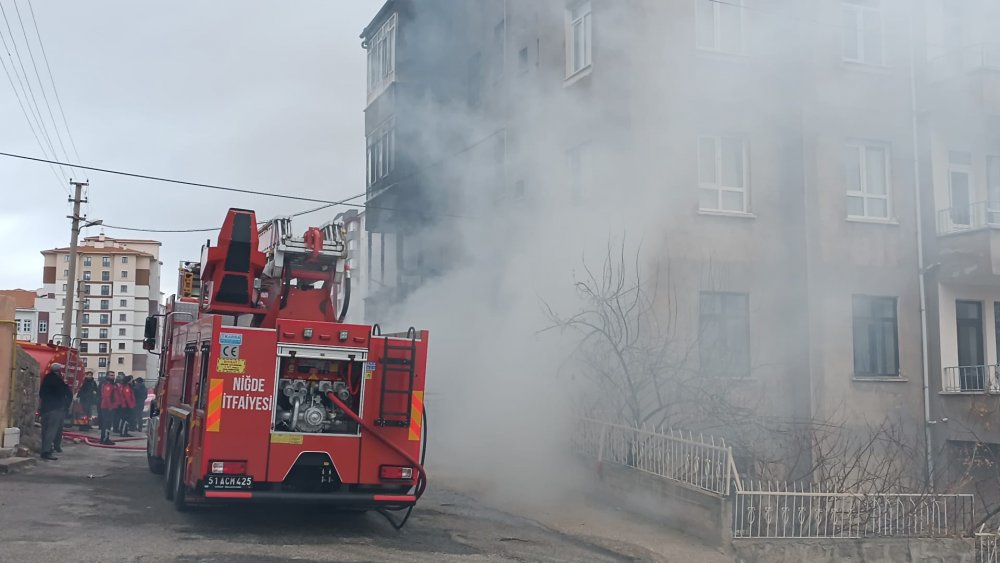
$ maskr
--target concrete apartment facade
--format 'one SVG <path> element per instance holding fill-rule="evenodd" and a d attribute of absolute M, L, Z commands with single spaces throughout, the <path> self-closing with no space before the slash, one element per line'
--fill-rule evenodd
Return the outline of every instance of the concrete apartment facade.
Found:
<path fill-rule="evenodd" d="M 150 240 L 116 239 L 102 235 L 84 238 L 79 245 L 76 284 L 68 279 L 69 261 L 69 248 L 44 250 L 43 290 L 47 296 L 38 300 L 40 309 L 48 311 L 50 334 L 60 336 L 66 300 L 76 285 L 78 293 L 75 297 L 74 343 L 78 343 L 85 366 L 99 376 L 108 372 L 123 373 L 137 377 L 155 377 L 155 364 L 142 346 L 144 324 L 147 316 L 158 312 L 160 293 L 160 269 L 159 254 L 160 242 Z"/>
<path fill-rule="evenodd" d="M 954 10 L 943 1 L 870 0 L 653 2 L 499 0 L 469 3 L 388 1 L 362 36 L 371 39 L 391 22 L 394 52 L 382 53 L 368 41 L 370 74 L 385 60 L 393 61 L 392 74 L 383 73 L 365 114 L 370 148 L 376 123 L 440 122 L 424 134 L 444 137 L 415 151 L 397 135 L 388 159 L 411 164 L 406 178 L 415 188 L 392 181 L 369 183 L 369 204 L 399 209 L 430 202 L 469 202 L 480 191 L 487 212 L 508 206 L 599 201 L 611 194 L 654 202 L 662 228 L 655 248 L 676 275 L 678 320 L 694 335 L 719 322 L 731 328 L 727 342 L 699 342 L 704 360 L 723 348 L 739 350 L 742 377 L 730 380 L 769 413 L 865 425 L 892 418 L 923 448 L 926 429 L 931 432 L 933 458 L 947 459 L 973 442 L 1000 450 L 995 403 L 1000 344 L 1000 263 L 993 255 L 1000 211 L 1000 48 L 988 42 L 1000 11 L 983 4 Z M 413 171 L 429 146 L 440 150 L 435 159 L 450 158 L 489 173 L 477 179 L 449 173 L 455 166 L 429 166 Z M 403 236 L 416 239 L 438 222 L 426 217 Z M 369 223 L 373 241 L 394 222 L 388 219 Z M 397 241 L 398 264 L 415 263 Z M 460 115 L 465 127 L 452 127 L 441 115 Z M 420 104 L 400 102 L 413 91 L 423 92 Z M 938 462 L 935 473 L 965 470 Z M 436 34 L 436 25 L 446 25 L 451 34 Z M 926 340 L 920 310 L 926 309 Z M 928 383 L 925 417 L 924 369 Z"/>

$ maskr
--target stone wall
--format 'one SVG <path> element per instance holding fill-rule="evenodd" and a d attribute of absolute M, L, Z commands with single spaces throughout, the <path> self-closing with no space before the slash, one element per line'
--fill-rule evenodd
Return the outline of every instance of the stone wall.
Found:
<path fill-rule="evenodd" d="M 872 538 L 863 540 L 825 539 L 802 540 L 776 539 L 741 539 L 732 541 L 737 563 L 799 563 L 803 562 L 886 563 L 976 563 L 975 539 L 943 538 L 909 539 Z"/>
<path fill-rule="evenodd" d="M 13 405 L 13 418 L 21 433 L 20 440 L 21 445 L 37 451 L 40 444 L 40 429 L 34 425 L 35 415 L 38 404 L 39 376 L 40 366 L 31 356 L 18 347 L 16 377 L 14 382 Z"/>

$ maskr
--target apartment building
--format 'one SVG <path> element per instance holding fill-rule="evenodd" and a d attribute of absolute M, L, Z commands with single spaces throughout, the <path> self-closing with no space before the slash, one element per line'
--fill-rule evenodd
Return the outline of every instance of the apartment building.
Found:
<path fill-rule="evenodd" d="M 73 338 L 80 350 L 85 365 L 99 376 L 109 372 L 144 377 L 155 375 L 155 364 L 142 346 L 143 330 L 146 316 L 157 313 L 160 296 L 160 281 L 159 242 L 150 240 L 117 239 L 101 235 L 83 238 L 78 248 L 77 281 L 69 280 L 69 248 L 59 248 L 42 251 L 44 258 L 43 278 L 45 297 L 38 300 L 40 309 L 48 311 L 50 335 L 61 335 L 66 299 L 75 298 Z"/>
<path fill-rule="evenodd" d="M 35 343 L 48 343 L 48 328 L 49 318 L 47 312 L 40 312 L 36 307 L 35 302 L 38 297 L 45 296 L 39 291 L 19 289 L 12 290 L 0 290 L 0 295 L 11 297 L 15 300 L 15 317 L 16 337 L 19 341 Z"/>
<path fill-rule="evenodd" d="M 655 248 L 674 274 L 678 322 L 697 338 L 697 361 L 705 375 L 731 375 L 726 384 L 764 398 L 756 407 L 782 416 L 845 420 L 858 426 L 893 418 L 921 445 L 929 427 L 935 452 L 985 443 L 1000 451 L 1000 431 L 988 395 L 1000 391 L 1000 268 L 992 254 L 1000 213 L 1000 45 L 991 39 L 1000 10 L 986 2 L 954 6 L 942 0 L 816 0 L 557 1 L 497 0 L 470 3 L 387 1 L 363 34 L 369 57 L 369 103 L 366 114 L 369 154 L 369 205 L 393 209 L 420 209 L 428 203 L 488 214 L 521 205 L 569 214 L 574 206 L 599 207 L 605 201 L 641 201 L 660 223 Z M 420 235 L 440 227 L 441 218 L 423 216 L 385 248 L 386 234 L 396 223 L 391 211 L 369 220 L 374 260 L 394 257 L 396 287 L 406 274 L 419 281 L 452 265 L 463 255 L 452 247 L 436 261 L 421 262 L 442 239 Z M 429 124 L 418 136 L 402 141 L 402 123 Z M 406 292 L 370 296 L 383 310 Z M 384 142 L 383 124 L 395 124 L 395 136 Z"/>

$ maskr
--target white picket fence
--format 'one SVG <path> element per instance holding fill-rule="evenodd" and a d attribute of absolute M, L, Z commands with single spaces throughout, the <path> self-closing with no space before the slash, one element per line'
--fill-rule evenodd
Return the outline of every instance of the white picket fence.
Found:
<path fill-rule="evenodd" d="M 1000 550 L 998 550 L 998 540 L 1000 540 L 1000 528 L 987 529 L 984 523 L 976 533 L 977 545 L 977 559 L 978 563 L 1000 563 Z"/>
<path fill-rule="evenodd" d="M 733 460 L 731 448 L 725 445 L 724 441 L 713 437 L 667 429 L 639 428 L 591 419 L 582 419 L 576 433 L 576 445 L 579 452 L 604 463 L 618 464 L 675 481 L 705 491 L 729 497 L 731 485 L 742 488 Z"/>
<path fill-rule="evenodd" d="M 733 538 L 813 538 L 928 537 L 958 537 L 969 534 L 974 522 L 974 500 L 972 494 L 942 494 L 864 493 L 827 491 L 811 486 L 750 482 L 747 490 L 735 493 L 733 508 Z"/>
<path fill-rule="evenodd" d="M 623 424 L 587 418 L 579 420 L 573 443 L 578 452 L 601 463 L 616 464 L 661 477 L 721 497 L 732 497 L 732 538 L 851 539 L 878 537 L 967 537 L 974 524 L 974 496 L 970 494 L 927 494 L 847 492 L 823 489 L 816 486 L 767 482 L 743 481 L 736 469 L 731 448 L 721 438 L 668 429 L 639 428 Z M 990 563 L 998 563 L 997 546 L 1000 533 L 987 533 L 980 530 L 980 552 L 991 554 Z"/>

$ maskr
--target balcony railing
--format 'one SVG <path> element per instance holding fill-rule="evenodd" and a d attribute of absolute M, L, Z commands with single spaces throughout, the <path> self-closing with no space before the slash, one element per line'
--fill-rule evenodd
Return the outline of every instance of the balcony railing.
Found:
<path fill-rule="evenodd" d="M 971 203 L 967 206 L 962 206 L 939 210 L 937 214 L 937 234 L 945 234 L 989 227 L 995 227 L 1000 228 L 1000 202 L 984 202 Z"/>
<path fill-rule="evenodd" d="M 948 393 L 1000 393 L 1000 385 L 998 385 L 1000 371 L 1000 365 L 976 365 L 972 366 L 957 366 L 944 368 L 943 392 Z"/>

